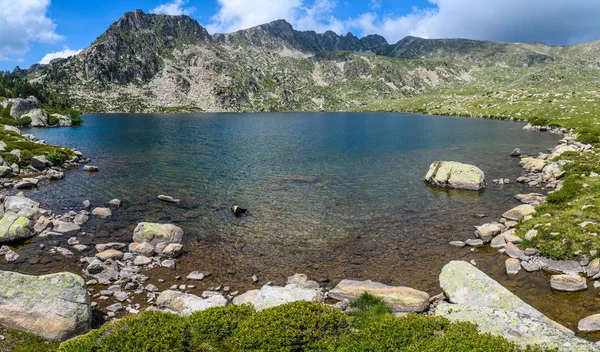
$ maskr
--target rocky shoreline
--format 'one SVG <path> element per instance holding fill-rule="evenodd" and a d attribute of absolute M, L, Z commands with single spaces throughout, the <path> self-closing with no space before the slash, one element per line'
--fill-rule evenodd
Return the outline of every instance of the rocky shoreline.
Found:
<path fill-rule="evenodd" d="M 440 285 L 445 293 L 432 297 L 427 293 L 407 287 L 395 287 L 369 281 L 343 280 L 329 291 L 324 291 L 322 283 L 311 280 L 305 275 L 297 274 L 288 278 L 285 286 L 274 286 L 268 283 L 257 289 L 242 293 L 233 291 L 227 286 L 210 287 L 199 296 L 190 293 L 210 272 L 192 271 L 185 277 L 174 277 L 169 289 L 161 291 L 148 281 L 154 268 L 173 268 L 186 257 L 179 257 L 184 249 L 181 243 L 184 236 L 183 230 L 173 224 L 142 223 L 136 226 L 130 243 L 114 242 L 95 244 L 96 255 L 80 257 L 83 278 L 73 285 L 74 294 L 82 298 L 79 306 L 68 308 L 77 310 L 76 324 L 63 324 L 64 330 L 50 332 L 45 325 L 14 324 L 2 318 L 4 305 L 0 304 L 0 322 L 14 328 L 23 329 L 47 338 L 60 340 L 77 335 L 91 327 L 92 309 L 103 310 L 105 320 L 119 319 L 125 313 L 136 314 L 145 309 L 168 311 L 183 315 L 213 307 L 251 303 L 257 311 L 295 301 L 337 302 L 332 306 L 344 310 L 348 309 L 349 302 L 364 292 L 369 292 L 384 299 L 397 315 L 419 313 L 444 316 L 450 319 L 471 321 L 479 325 L 481 331 L 504 336 L 525 347 L 535 337 L 536 343 L 566 351 L 575 345 L 582 350 L 597 350 L 595 345 L 573 336 L 573 332 L 551 321 L 484 274 L 473 265 L 462 262 L 452 262 L 442 269 Z M 82 202 L 79 211 L 72 210 L 62 215 L 38 208 L 40 204 L 20 194 L 2 197 L 3 221 L 7 223 L 5 237 L 12 241 L 33 236 L 46 237 L 71 236 L 68 241 L 70 248 L 58 247 L 48 248 L 49 252 L 71 257 L 89 248 L 79 242 L 82 227 L 92 217 L 107 218 L 112 216 L 111 208 L 119 208 L 121 200 L 115 199 L 108 202 L 108 206 L 91 208 L 91 201 Z M 521 267 L 528 271 L 547 269 L 569 274 L 600 271 L 600 265 L 596 262 L 583 263 L 558 262 L 537 256 L 533 249 L 520 250 L 515 245 L 523 241 L 513 233 L 517 223 L 535 212 L 534 207 L 544 202 L 544 197 L 541 193 L 516 196 L 526 204 L 507 211 L 497 223 L 488 223 L 477 228 L 475 239 L 451 243 L 456 246 L 481 246 L 487 243 L 510 256 L 505 262 L 509 273 L 518 272 Z M 32 159 L 31 167 L 38 165 L 39 169 L 32 171 L 19 170 L 20 176 L 32 174 L 29 179 L 5 179 L 3 183 L 6 188 L 35 188 L 40 180 L 63 178 L 65 171 L 90 161 L 79 153 L 61 168 L 50 167 L 40 158 Z M 543 154 L 534 160 L 546 160 L 543 168 L 530 167 L 542 162 L 523 158 L 524 167 L 530 172 L 525 177 L 530 185 L 558 189 L 562 187 L 558 166 L 548 162 L 554 154 Z M 585 146 L 578 146 L 572 136 L 566 136 L 553 153 L 590 150 Z M 8 261 L 18 259 L 18 254 L 4 245 L 0 251 Z M 481 292 L 470 286 L 477 282 L 486 282 L 485 287 L 493 288 L 494 292 Z M 35 304 L 32 311 L 10 311 L 11 316 L 22 313 L 29 317 L 40 315 Z M 37 283 L 48 278 L 22 275 L 21 282 Z M 564 287 L 570 285 L 568 278 L 557 278 L 552 287 Z M 491 304 L 489 298 L 481 299 L 481 295 L 505 297 Z M 86 164 L 84 170 L 90 172 L 100 171 L 95 167 Z M 176 201 L 171 197 L 160 194 L 159 200 Z M 63 281 L 49 278 L 55 285 L 61 286 Z M 586 328 L 594 327 L 594 321 L 585 321 Z M 17 293 L 12 299 L 17 302 L 24 298 Z M 251 280 L 258 284 L 260 278 L 253 276 Z M 552 169 L 551 177 L 543 172 Z M 506 301 L 517 302 L 509 306 L 505 305 Z M 469 293 L 466 299 L 463 292 L 466 288 Z M 169 284 L 163 279 L 158 279 L 160 283 Z M 476 189 L 482 184 L 478 178 Z"/>

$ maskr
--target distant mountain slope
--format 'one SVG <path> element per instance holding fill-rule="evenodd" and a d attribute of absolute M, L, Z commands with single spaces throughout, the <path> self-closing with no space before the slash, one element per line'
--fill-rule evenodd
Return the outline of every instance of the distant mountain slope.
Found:
<path fill-rule="evenodd" d="M 233 33 L 211 35 L 191 17 L 146 14 L 139 10 L 127 13 L 76 57 L 54 61 L 49 65 L 37 65 L 18 74 L 27 76 L 29 80 L 42 83 L 59 93 L 66 94 L 84 111 L 277 111 L 354 110 L 372 101 L 393 101 L 428 94 L 434 90 L 470 86 L 474 89 L 511 89 L 560 81 L 569 83 L 585 81 L 599 66 L 600 44 L 596 42 L 567 47 L 557 47 L 539 43 L 501 43 L 461 39 L 426 39 L 407 37 L 391 45 L 381 36 L 375 35 L 359 38 L 349 33 L 343 36 L 330 32 L 298 31 L 285 21 L 281 20 Z"/>

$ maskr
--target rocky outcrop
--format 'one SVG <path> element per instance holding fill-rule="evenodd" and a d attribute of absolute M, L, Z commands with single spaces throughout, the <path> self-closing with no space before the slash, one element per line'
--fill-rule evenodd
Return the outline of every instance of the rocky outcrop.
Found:
<path fill-rule="evenodd" d="M 484 172 L 475 166 L 456 162 L 444 161 L 437 161 L 432 163 L 428 172 L 425 177 L 425 182 L 434 186 L 448 188 L 468 190 L 480 190 L 486 186 Z"/>
<path fill-rule="evenodd" d="M 40 103 L 38 99 L 33 96 L 31 96 L 26 99 L 17 98 L 8 100 L 13 104 L 10 111 L 10 116 L 16 119 L 21 117 L 26 114 L 35 109 L 39 109 Z"/>
<path fill-rule="evenodd" d="M 363 293 L 367 292 L 382 299 L 391 307 L 394 312 L 408 312 L 412 313 L 425 311 L 429 306 L 429 295 L 425 292 L 420 291 L 407 287 L 396 287 L 370 281 L 342 280 L 335 288 L 328 292 L 329 297 L 339 300 L 347 299 L 352 301 L 360 297 Z"/>
<path fill-rule="evenodd" d="M 90 300 L 85 281 L 80 277 L 70 273 L 62 273 L 40 276 L 31 276 L 10 272 L 0 271 L 0 324 L 10 328 L 26 331 L 51 340 L 64 340 L 86 332 L 91 328 L 91 316 Z"/>
<path fill-rule="evenodd" d="M 49 123 L 48 117 L 48 113 L 38 108 L 31 110 L 25 114 L 24 113 L 21 117 L 23 118 L 28 116 L 31 120 L 30 126 L 33 127 L 48 127 Z"/>
<path fill-rule="evenodd" d="M 594 344 L 573 336 L 573 332 L 549 319 L 472 265 L 461 261 L 453 261 L 443 267 L 440 277 L 440 285 L 451 304 L 442 304 L 436 308 L 435 314 L 456 321 L 467 321 L 477 325 L 479 331 L 503 336 L 523 347 L 532 344 L 537 344 L 547 349 L 556 349 L 560 351 L 595 351 L 600 350 Z"/>

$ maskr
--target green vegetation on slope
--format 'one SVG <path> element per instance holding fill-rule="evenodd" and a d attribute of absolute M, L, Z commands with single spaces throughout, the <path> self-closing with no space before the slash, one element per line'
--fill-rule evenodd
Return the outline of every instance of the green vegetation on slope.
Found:
<path fill-rule="evenodd" d="M 166 313 L 151 311 L 110 323 L 81 337 L 62 343 L 59 352 L 78 352 L 113 351 L 116 345 L 121 352 L 168 351 L 176 352 L 191 351 L 425 351 L 488 351 L 492 352 L 519 351 L 517 347 L 503 338 L 477 332 L 474 325 L 467 323 L 452 323 L 443 318 L 420 315 L 410 315 L 400 318 L 393 316 L 383 302 L 365 293 L 353 306 L 352 312 L 348 314 L 319 303 L 307 302 L 296 302 L 257 312 L 249 306 L 228 306 L 195 313 L 188 318 Z M 534 347 L 526 351 L 536 351 Z"/>

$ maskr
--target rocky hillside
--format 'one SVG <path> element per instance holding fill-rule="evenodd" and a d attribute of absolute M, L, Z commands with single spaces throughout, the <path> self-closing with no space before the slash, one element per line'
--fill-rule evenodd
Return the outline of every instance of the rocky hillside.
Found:
<path fill-rule="evenodd" d="M 568 47 L 557 47 L 539 43 L 517 44 L 457 39 L 441 39 L 431 40 L 408 37 L 391 46 L 382 36 L 374 35 L 358 38 L 350 33 L 344 36 L 329 32 L 318 34 L 312 31 L 295 31 L 289 23 L 281 20 L 233 33 L 211 35 L 194 20 L 186 16 L 149 15 L 139 10 L 127 13 L 78 56 L 32 67 L 26 74 L 30 81 L 40 83 L 58 93 L 68 95 L 78 108 L 84 111 L 117 112 L 182 111 L 300 111 L 377 109 L 418 111 L 416 106 L 406 107 L 405 101 L 415 101 L 415 97 L 436 96 L 435 92 L 469 88 L 473 94 L 505 91 L 509 89 L 525 89 L 560 82 L 562 89 L 588 87 L 600 70 L 600 44 L 596 42 Z"/>

